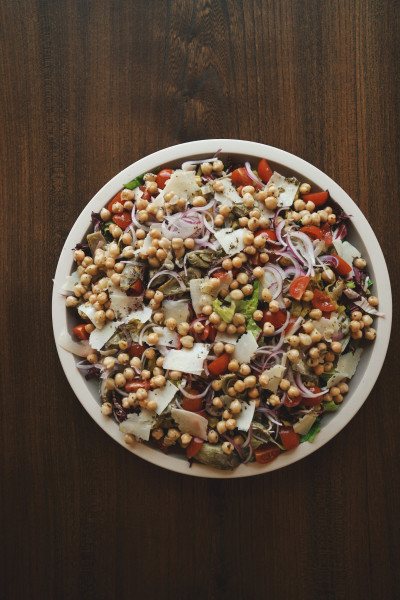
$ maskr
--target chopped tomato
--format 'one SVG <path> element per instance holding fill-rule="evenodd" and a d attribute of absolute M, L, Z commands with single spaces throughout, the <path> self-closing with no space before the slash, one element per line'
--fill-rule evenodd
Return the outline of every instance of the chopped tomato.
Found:
<path fill-rule="evenodd" d="M 245 186 L 240 186 L 237 188 L 237 192 L 242 198 L 243 192 L 243 187 Z"/>
<path fill-rule="evenodd" d="M 272 176 L 273 172 L 269 165 L 267 161 L 264 158 L 259 161 L 257 168 L 257 171 L 259 176 L 266 185 Z"/>
<path fill-rule="evenodd" d="M 90 334 L 86 331 L 84 323 L 73 328 L 73 332 L 76 337 L 80 340 L 88 340 Z"/>
<path fill-rule="evenodd" d="M 223 353 L 222 355 L 208 364 L 208 368 L 209 372 L 213 375 L 220 375 L 226 372 L 229 363 L 231 359 L 229 353 Z"/>
<path fill-rule="evenodd" d="M 192 458 L 198 453 L 202 446 L 204 442 L 201 438 L 195 437 L 194 436 L 186 449 L 186 454 L 188 459 Z"/>
<path fill-rule="evenodd" d="M 319 309 L 324 312 L 330 312 L 335 310 L 335 306 L 329 296 L 325 293 L 320 290 L 315 289 L 313 298 L 311 302 L 314 308 Z"/>
<path fill-rule="evenodd" d="M 316 227 L 316 226 L 311 225 L 309 226 L 305 226 L 300 228 L 299 231 L 300 232 L 304 233 L 309 236 L 312 240 L 321 239 L 322 239 L 323 235 L 323 233 L 320 227 Z"/>
<path fill-rule="evenodd" d="M 292 427 L 288 427 L 284 426 L 279 429 L 279 432 L 282 444 L 286 450 L 290 450 L 298 446 L 300 442 L 300 435 L 296 433 Z"/>
<path fill-rule="evenodd" d="M 143 345 L 141 345 L 135 342 L 134 344 L 133 342 L 127 351 L 128 353 L 131 357 L 141 357 L 147 346 Z"/>
<path fill-rule="evenodd" d="M 265 308 L 261 324 L 262 326 L 267 322 L 271 323 L 276 329 L 278 329 L 283 326 L 286 320 L 286 315 L 283 311 L 279 310 L 276 312 L 272 312 Z"/>
<path fill-rule="evenodd" d="M 322 311 L 322 317 L 328 319 L 332 318 L 331 317 L 331 312 L 326 312 Z"/>
<path fill-rule="evenodd" d="M 261 444 L 258 448 L 254 450 L 255 459 L 258 463 L 262 464 L 266 464 L 272 461 L 278 457 L 280 453 L 280 449 L 275 445 L 271 443 L 266 444 Z"/>
<path fill-rule="evenodd" d="M 271 229 L 260 229 L 262 230 L 258 230 L 255 234 L 255 238 L 261 235 L 265 238 L 266 238 L 267 242 L 272 241 L 274 242 L 277 241 L 277 237 L 275 231 Z"/>
<path fill-rule="evenodd" d="M 214 342 L 216 335 L 217 332 L 215 328 L 212 324 L 206 324 L 203 331 L 200 335 L 200 341 L 204 341 L 209 340 L 210 342 Z"/>
<path fill-rule="evenodd" d="M 322 191 L 324 192 L 319 192 L 308 194 L 302 196 L 303 201 L 307 202 L 310 201 L 314 203 L 315 207 L 319 207 L 324 205 L 327 201 L 329 197 L 329 192 L 327 191 Z"/>
<path fill-rule="evenodd" d="M 182 406 L 183 409 L 192 412 L 197 412 L 201 411 L 203 402 L 202 398 L 195 395 L 201 392 L 193 387 L 186 390 L 185 391 L 193 397 L 189 398 L 183 395 Z"/>
<path fill-rule="evenodd" d="M 118 225 L 121 229 L 125 230 L 132 222 L 131 212 L 127 211 L 123 211 L 123 213 L 119 214 L 113 214 L 112 219 L 116 225 Z"/>
<path fill-rule="evenodd" d="M 307 407 L 312 407 L 317 405 L 321 403 L 322 401 L 322 396 L 318 396 L 317 398 L 309 398 L 303 397 L 302 400 L 302 404 Z M 312 386 L 308 387 L 309 392 L 316 394 L 316 393 L 320 393 L 322 391 L 320 387 L 316 386 Z"/>
<path fill-rule="evenodd" d="M 126 392 L 130 393 L 131 392 L 135 392 L 139 389 L 144 388 L 142 389 L 149 390 L 150 388 L 150 381 L 148 380 L 141 380 L 137 379 L 139 380 L 134 380 L 126 382 L 125 388 Z"/>
<path fill-rule="evenodd" d="M 298 406 L 301 402 L 302 401 L 302 397 L 301 395 L 292 398 L 287 395 L 286 395 L 283 401 L 283 403 L 286 407 L 291 408 Z"/>
<path fill-rule="evenodd" d="M 289 320 L 288 324 L 285 329 L 285 332 L 286 336 L 290 335 L 291 330 L 294 324 L 297 320 L 297 317 L 291 316 Z"/>
<path fill-rule="evenodd" d="M 289 292 L 292 297 L 296 300 L 300 301 L 300 300 L 308 285 L 310 281 L 310 277 L 306 276 L 300 276 L 293 280 L 289 287 Z"/>
<path fill-rule="evenodd" d="M 159 189 L 164 189 L 166 183 L 171 176 L 174 170 L 170 169 L 162 169 L 157 175 L 156 181 Z"/>
<path fill-rule="evenodd" d="M 228 271 L 222 268 L 220 268 L 212 273 L 212 277 L 215 278 L 219 279 L 223 279 L 228 275 Z"/>
<path fill-rule="evenodd" d="M 242 167 L 237 169 L 232 172 L 231 177 L 232 181 L 236 187 L 242 186 L 253 185 L 253 181 L 247 172 L 246 168 Z"/>
<path fill-rule="evenodd" d="M 109 203 L 107 207 L 107 208 L 111 213 L 112 211 L 112 209 L 115 203 L 120 202 L 118 203 L 124 204 L 124 202 L 121 197 L 122 191 L 122 189 Z"/>
<path fill-rule="evenodd" d="M 151 195 L 146 186 L 140 186 L 140 188 L 138 188 L 142 191 L 142 195 L 140 199 L 149 201 L 151 197 Z"/>
<path fill-rule="evenodd" d="M 333 237 L 331 228 L 329 224 L 325 223 L 321 228 L 321 233 L 322 231 L 324 241 L 326 245 L 327 246 L 328 246 L 332 245 L 333 241 Z"/>
<path fill-rule="evenodd" d="M 138 279 L 137 281 L 133 283 L 129 289 L 129 295 L 132 296 L 139 296 L 143 293 L 144 287 L 142 280 Z"/>
<path fill-rule="evenodd" d="M 339 275 L 343 276 L 347 275 L 351 272 L 352 268 L 349 264 L 336 254 L 332 254 L 338 261 L 338 266 L 336 266 L 332 265 L 332 267 Z"/>

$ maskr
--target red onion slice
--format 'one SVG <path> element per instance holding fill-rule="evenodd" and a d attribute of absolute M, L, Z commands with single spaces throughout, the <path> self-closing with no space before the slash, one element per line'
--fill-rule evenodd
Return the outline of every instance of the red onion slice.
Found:
<path fill-rule="evenodd" d="M 247 173 L 252 180 L 257 186 L 257 187 L 262 188 L 264 187 L 263 183 L 255 176 L 251 169 L 251 166 L 249 162 L 245 162 L 245 166 Z"/>
<path fill-rule="evenodd" d="M 310 398 L 316 398 L 322 396 L 328 392 L 328 388 L 324 388 L 318 393 L 313 393 L 303 384 L 300 373 L 296 373 L 295 377 L 295 381 L 297 386 L 301 392 L 303 397 Z"/>
<path fill-rule="evenodd" d="M 183 394 L 182 395 L 189 399 L 200 398 L 204 398 L 207 394 L 211 386 L 211 382 L 205 389 L 204 391 L 200 393 L 192 394 L 188 393 L 181 384 L 178 387 L 179 391 Z"/>
<path fill-rule="evenodd" d="M 372 306 L 371 306 L 366 298 L 362 298 L 359 294 L 350 288 L 346 288 L 344 291 L 345 294 L 349 299 L 353 300 L 354 304 L 361 308 L 363 311 L 375 316 L 381 317 L 385 318 L 385 314 L 378 311 Z"/>
<path fill-rule="evenodd" d="M 187 161 L 186 161 L 181 165 L 181 169 L 185 171 L 190 170 L 190 166 L 195 165 L 201 164 L 207 162 L 211 162 L 211 163 L 216 159 L 218 155 L 221 151 L 221 149 L 219 149 L 212 158 L 206 158 Z"/>
<path fill-rule="evenodd" d="M 136 206 L 134 205 L 131 213 L 131 217 L 132 221 L 136 226 L 136 227 L 148 232 L 150 229 L 150 227 L 148 227 L 145 225 L 139 222 L 136 217 Z"/>
<path fill-rule="evenodd" d="M 290 319 L 290 312 L 287 312 L 285 323 L 278 329 L 275 331 L 275 335 L 279 334 L 284 331 L 288 324 Z"/>
<path fill-rule="evenodd" d="M 275 279 L 276 283 L 269 284 L 277 288 L 272 292 L 272 299 L 274 300 L 280 296 L 282 292 L 283 288 L 283 281 L 285 276 L 284 272 L 281 268 L 276 265 L 268 265 L 270 266 L 264 267 L 264 271 L 272 274 Z"/>
<path fill-rule="evenodd" d="M 141 329 L 138 340 L 139 345 L 143 345 L 143 338 L 144 334 L 150 327 L 154 327 L 156 326 L 155 323 L 148 323 Z"/>
<path fill-rule="evenodd" d="M 175 278 L 178 282 L 182 290 L 185 291 L 187 290 L 187 287 L 185 283 L 180 275 L 174 271 L 164 270 L 162 270 L 152 277 L 149 282 L 147 286 L 147 288 L 149 288 L 152 282 L 157 278 L 163 275 L 167 275 L 172 277 Z"/>
<path fill-rule="evenodd" d="M 287 245 L 285 241 L 283 240 L 282 235 L 282 231 L 286 224 L 287 223 L 283 220 L 276 226 L 275 231 L 279 244 L 284 247 L 287 247 Z"/>

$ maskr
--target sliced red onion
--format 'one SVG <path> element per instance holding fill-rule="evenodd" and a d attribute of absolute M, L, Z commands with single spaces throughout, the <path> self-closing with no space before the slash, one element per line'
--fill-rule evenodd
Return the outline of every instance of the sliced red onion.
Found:
<path fill-rule="evenodd" d="M 154 327 L 156 326 L 155 323 L 148 323 L 141 329 L 138 340 L 139 345 L 142 345 L 143 343 L 143 338 L 144 334 L 150 327 Z"/>
<path fill-rule="evenodd" d="M 300 316 L 292 326 L 289 331 L 287 335 L 294 335 L 298 330 L 301 326 L 301 325 L 304 320 L 304 318 Z"/>
<path fill-rule="evenodd" d="M 296 373 L 295 378 L 296 385 L 301 392 L 303 397 L 310 398 L 316 398 L 322 396 L 328 392 L 328 388 L 324 388 L 318 393 L 313 393 L 303 384 L 300 373 Z"/>
<path fill-rule="evenodd" d="M 375 316 L 381 317 L 385 318 L 385 314 L 378 311 L 372 306 L 371 306 L 366 298 L 362 298 L 359 294 L 350 288 L 346 288 L 344 291 L 347 297 L 353 300 L 354 304 L 361 308 L 363 311 Z"/>
<path fill-rule="evenodd" d="M 287 245 L 285 241 L 283 240 L 282 235 L 282 231 L 286 224 L 286 223 L 284 220 L 278 224 L 275 229 L 275 231 L 279 244 L 283 246 L 283 247 L 287 247 Z"/>
<path fill-rule="evenodd" d="M 165 275 L 171 276 L 177 280 L 180 286 L 183 291 L 186 291 L 187 288 L 185 283 L 180 275 L 174 271 L 164 270 L 162 270 L 152 277 L 149 282 L 147 286 L 148 289 L 154 280 L 160 276 Z"/>
<path fill-rule="evenodd" d="M 276 265 L 269 265 L 266 267 L 264 267 L 264 271 L 270 273 L 274 276 L 276 282 L 276 286 L 272 282 L 271 286 L 277 287 L 272 293 L 272 299 L 275 300 L 282 293 L 283 287 L 283 282 L 285 275 L 282 269 Z"/>
<path fill-rule="evenodd" d="M 287 210 L 287 207 L 280 207 L 276 212 L 273 219 L 273 224 L 276 229 L 277 224 L 277 220 L 279 215 L 282 211 Z M 285 223 L 285 220 L 284 221 Z"/>
<path fill-rule="evenodd" d="M 211 382 L 205 389 L 203 392 L 194 394 L 189 394 L 184 388 L 181 383 L 178 387 L 179 391 L 183 394 L 182 395 L 189 399 L 200 398 L 204 398 L 207 394 L 211 386 Z"/>
<path fill-rule="evenodd" d="M 186 161 L 181 165 L 181 169 L 185 171 L 190 170 L 190 166 L 195 165 L 201 164 L 206 162 L 210 162 L 212 163 L 215 159 L 220 151 L 220 149 L 214 156 L 213 158 L 198 159 L 194 160 Z"/>
<path fill-rule="evenodd" d="M 247 173 L 254 183 L 256 183 L 257 187 L 262 188 L 264 187 L 264 184 L 256 177 L 252 171 L 251 166 L 249 162 L 245 162 L 245 166 Z"/>
<path fill-rule="evenodd" d="M 276 416 L 273 412 L 273 411 L 265 407 L 259 406 L 260 407 L 256 408 L 256 412 L 260 412 L 266 415 L 269 420 L 273 423 L 279 426 L 282 426 L 282 423 L 276 420 Z M 259 439 L 261 438 L 256 438 Z"/>
<path fill-rule="evenodd" d="M 336 268 L 337 268 L 339 264 L 339 262 L 338 258 L 332 255 L 324 255 L 318 257 L 318 261 L 322 263 L 331 263 L 335 269 Z"/>
<path fill-rule="evenodd" d="M 300 232 L 292 232 L 286 236 L 289 247 L 299 260 L 303 264 L 307 266 L 311 274 L 314 275 L 315 257 L 314 248 L 310 239 L 308 236 Z M 301 243 L 297 246 L 295 243 L 297 239 Z"/>
<path fill-rule="evenodd" d="M 124 397 L 128 397 L 129 395 L 130 394 L 120 388 L 116 386 L 115 386 L 114 390 L 120 394 L 120 395 Z"/>
<path fill-rule="evenodd" d="M 240 446 L 233 441 L 233 439 L 224 433 L 221 434 L 221 438 L 222 437 L 230 443 L 232 444 L 242 460 L 244 460 L 244 456 Z"/>
<path fill-rule="evenodd" d="M 131 213 L 131 217 L 132 221 L 136 226 L 136 227 L 148 232 L 150 229 L 150 227 L 148 227 L 145 225 L 139 222 L 136 217 L 136 206 L 134 205 Z"/>

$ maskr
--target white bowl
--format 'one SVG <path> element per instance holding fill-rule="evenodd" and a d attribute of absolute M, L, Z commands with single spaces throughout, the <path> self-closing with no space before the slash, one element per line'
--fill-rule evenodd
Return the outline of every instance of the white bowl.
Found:
<path fill-rule="evenodd" d="M 187 159 L 206 158 L 213 156 L 218 149 L 222 149 L 220 155 L 222 159 L 229 155 L 241 162 L 248 159 L 254 166 L 258 158 L 265 157 L 274 169 L 286 176 L 296 175 L 300 180 L 309 182 L 313 189 L 328 189 L 332 198 L 339 203 L 346 213 L 352 215 L 349 237 L 367 260 L 369 271 L 374 283 L 373 293 L 380 299 L 379 309 L 386 317 L 375 319 L 376 339 L 364 352 L 345 399 L 339 410 L 324 417 L 321 430 L 313 443 L 304 442 L 296 449 L 283 453 L 271 463 L 264 465 L 256 463 L 241 465 L 232 471 L 221 471 L 196 463 L 190 467 L 185 457 L 171 456 L 144 444 L 127 445 L 117 425 L 112 419 L 101 415 L 97 381 L 86 381 L 76 367 L 76 358 L 57 344 L 57 349 L 61 363 L 70 385 L 83 406 L 91 416 L 113 439 L 135 454 L 156 465 L 181 473 L 199 477 L 220 478 L 231 478 L 251 476 L 264 473 L 287 466 L 309 455 L 332 439 L 353 417 L 365 401 L 372 389 L 382 368 L 389 342 L 392 316 L 392 302 L 389 275 L 382 251 L 371 227 L 355 203 L 332 179 L 315 167 L 300 158 L 282 150 L 255 142 L 226 139 L 213 139 L 190 142 L 166 148 L 141 159 L 123 170 L 106 184 L 85 207 L 75 222 L 61 252 L 54 280 L 52 308 L 54 334 L 56 341 L 63 329 L 72 332 L 74 312 L 66 310 L 64 298 L 59 294 L 66 277 L 73 269 L 72 248 L 82 240 L 90 228 L 92 210 L 98 212 L 126 183 L 142 173 L 151 171 L 157 167 L 178 167 Z"/>

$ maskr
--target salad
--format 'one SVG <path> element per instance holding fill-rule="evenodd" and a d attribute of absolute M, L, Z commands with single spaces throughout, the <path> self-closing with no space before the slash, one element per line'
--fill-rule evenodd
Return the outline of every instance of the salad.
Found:
<path fill-rule="evenodd" d="M 325 414 L 338 410 L 345 399 L 364 346 L 377 337 L 372 318 L 380 316 L 366 262 L 359 251 L 346 238 L 349 218 L 327 191 L 313 190 L 310 184 L 274 171 L 263 157 L 251 165 L 219 160 L 217 153 L 213 158 L 186 161 L 177 169 L 166 168 L 143 174 L 127 184 L 99 213 L 92 213 L 92 231 L 73 250 L 75 267 L 63 286 L 66 306 L 77 315 L 72 335 L 63 331 L 58 344 L 79 357 L 77 367 L 87 379 L 98 379 L 101 414 L 116 420 L 126 444 L 144 443 L 158 447 L 164 453 L 180 453 L 188 459 L 220 469 L 231 469 L 241 464 L 267 463 L 302 443 L 311 443 L 322 427 Z"/>

